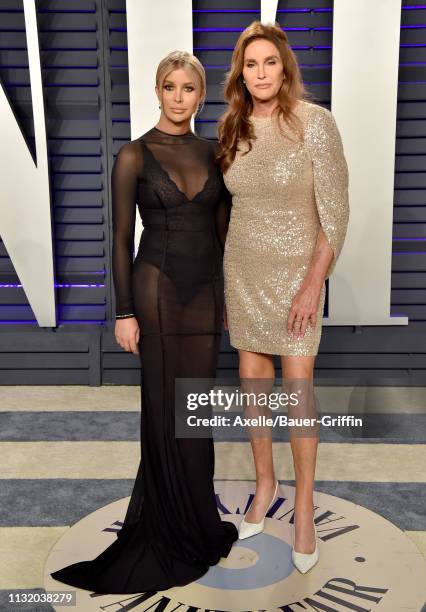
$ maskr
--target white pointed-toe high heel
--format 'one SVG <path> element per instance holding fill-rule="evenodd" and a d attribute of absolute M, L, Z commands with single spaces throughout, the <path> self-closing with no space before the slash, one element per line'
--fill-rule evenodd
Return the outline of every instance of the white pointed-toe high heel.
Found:
<path fill-rule="evenodd" d="M 315 523 L 313 518 L 313 523 L 315 534 L 315 550 L 311 553 L 302 553 L 295 551 L 293 543 L 292 552 L 292 559 L 293 563 L 298 570 L 303 574 L 307 572 L 318 562 L 319 556 L 317 541 L 317 533 Z M 295 527 L 293 524 L 294 531 L 295 533 Z"/>
<path fill-rule="evenodd" d="M 265 514 L 263 518 L 260 522 L 256 523 L 245 522 L 245 517 L 251 507 L 251 503 L 239 526 L 238 531 L 239 535 L 239 539 L 244 539 L 255 535 L 263 531 L 264 527 L 264 520 L 266 515 L 273 503 L 276 497 L 278 489 L 278 480 L 277 480 L 275 489 L 273 497 L 271 501 L 266 510 Z"/>

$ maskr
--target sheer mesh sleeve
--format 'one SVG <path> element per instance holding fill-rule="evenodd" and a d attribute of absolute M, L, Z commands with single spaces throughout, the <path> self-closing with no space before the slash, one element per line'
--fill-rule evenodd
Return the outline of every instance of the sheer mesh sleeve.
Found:
<path fill-rule="evenodd" d="M 214 213 L 215 217 L 215 223 L 216 231 L 223 255 L 224 251 L 225 243 L 229 225 L 231 208 L 232 208 L 232 197 L 225 184 L 222 172 L 219 166 L 220 183 L 221 185 L 221 194 L 216 204 Z M 214 152 L 215 150 L 215 160 L 218 153 L 219 144 L 215 143 Z M 218 162 L 216 162 L 217 166 Z"/>
<path fill-rule="evenodd" d="M 224 251 L 225 243 L 229 225 L 231 206 L 232 208 L 232 197 L 224 184 L 222 174 L 221 175 L 222 189 L 221 196 L 216 205 L 215 210 L 215 222 L 216 232 L 221 246 L 222 254 Z"/>
<path fill-rule="evenodd" d="M 121 146 L 114 162 L 111 177 L 112 199 L 112 221 L 113 231 L 112 254 L 112 269 L 116 300 L 116 319 L 134 316 L 134 309 L 131 279 L 133 265 L 134 247 L 134 237 L 138 178 L 141 162 L 141 154 L 137 143 L 131 142 Z"/>
<path fill-rule="evenodd" d="M 348 169 L 341 138 L 335 119 L 330 111 L 316 104 L 311 114 L 307 127 L 306 138 L 313 165 L 315 198 L 318 212 L 322 228 L 333 251 L 334 257 L 330 264 L 325 278 L 329 277 L 333 272 L 345 239 L 349 216 L 348 185 Z"/>

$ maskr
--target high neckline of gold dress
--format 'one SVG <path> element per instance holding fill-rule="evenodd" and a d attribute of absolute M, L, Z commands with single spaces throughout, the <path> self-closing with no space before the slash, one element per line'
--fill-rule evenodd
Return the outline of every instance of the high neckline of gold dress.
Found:
<path fill-rule="evenodd" d="M 250 118 L 248 119 L 258 121 L 272 120 L 272 115 L 266 116 L 256 116 L 252 115 L 248 117 Z"/>
<path fill-rule="evenodd" d="M 273 119 L 277 118 L 279 116 L 275 113 L 270 115 L 264 116 L 257 116 L 251 115 L 247 118 L 252 121 L 262 123 L 271 123 Z M 307 101 L 306 103 L 304 100 L 299 100 L 296 104 L 293 110 L 295 111 L 296 109 L 303 108 L 304 104 L 306 108 Z"/>

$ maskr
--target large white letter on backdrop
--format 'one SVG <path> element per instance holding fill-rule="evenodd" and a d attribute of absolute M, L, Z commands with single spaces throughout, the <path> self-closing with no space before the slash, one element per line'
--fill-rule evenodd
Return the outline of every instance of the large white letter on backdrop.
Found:
<path fill-rule="evenodd" d="M 0 194 L 0 234 L 36 318 L 39 326 L 56 326 L 53 254 L 53 245 L 51 227 L 51 215 L 46 130 L 36 12 L 34 0 L 24 0 L 24 14 L 28 53 L 37 165 L 35 165 L 2 87 L 0 87 L 0 165 L 3 171 Z"/>
<path fill-rule="evenodd" d="M 401 0 L 359 0 L 353 2 L 334 0 L 332 85 L 332 110 L 341 132 L 350 173 L 350 219 L 346 241 L 330 282 L 329 313 L 329 325 L 406 325 L 409 319 L 404 316 L 390 316 L 394 176 Z"/>

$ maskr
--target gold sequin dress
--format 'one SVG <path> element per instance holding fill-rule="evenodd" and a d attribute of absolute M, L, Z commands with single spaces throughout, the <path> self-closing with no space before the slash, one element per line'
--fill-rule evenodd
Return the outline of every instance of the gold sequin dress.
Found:
<path fill-rule="evenodd" d="M 251 117 L 256 137 L 252 142 L 252 150 L 246 155 L 240 154 L 249 148 L 246 142 L 241 141 L 234 161 L 224 176 L 225 183 L 232 196 L 232 209 L 224 256 L 225 296 L 231 345 L 238 349 L 276 355 L 316 355 L 321 337 L 323 311 L 325 295 L 325 281 L 322 286 L 315 327 L 308 326 L 304 336 L 298 339 L 287 333 L 287 316 L 293 300 L 308 270 L 315 248 L 318 232 L 321 226 L 334 253 L 326 278 L 332 273 L 344 242 L 349 216 L 348 189 L 348 169 L 338 128 L 331 112 L 321 106 L 305 101 L 299 101 L 295 111 L 302 120 L 304 129 L 304 142 L 297 141 L 289 126 L 284 125 L 293 140 L 287 138 L 279 132 L 276 118 Z"/>

